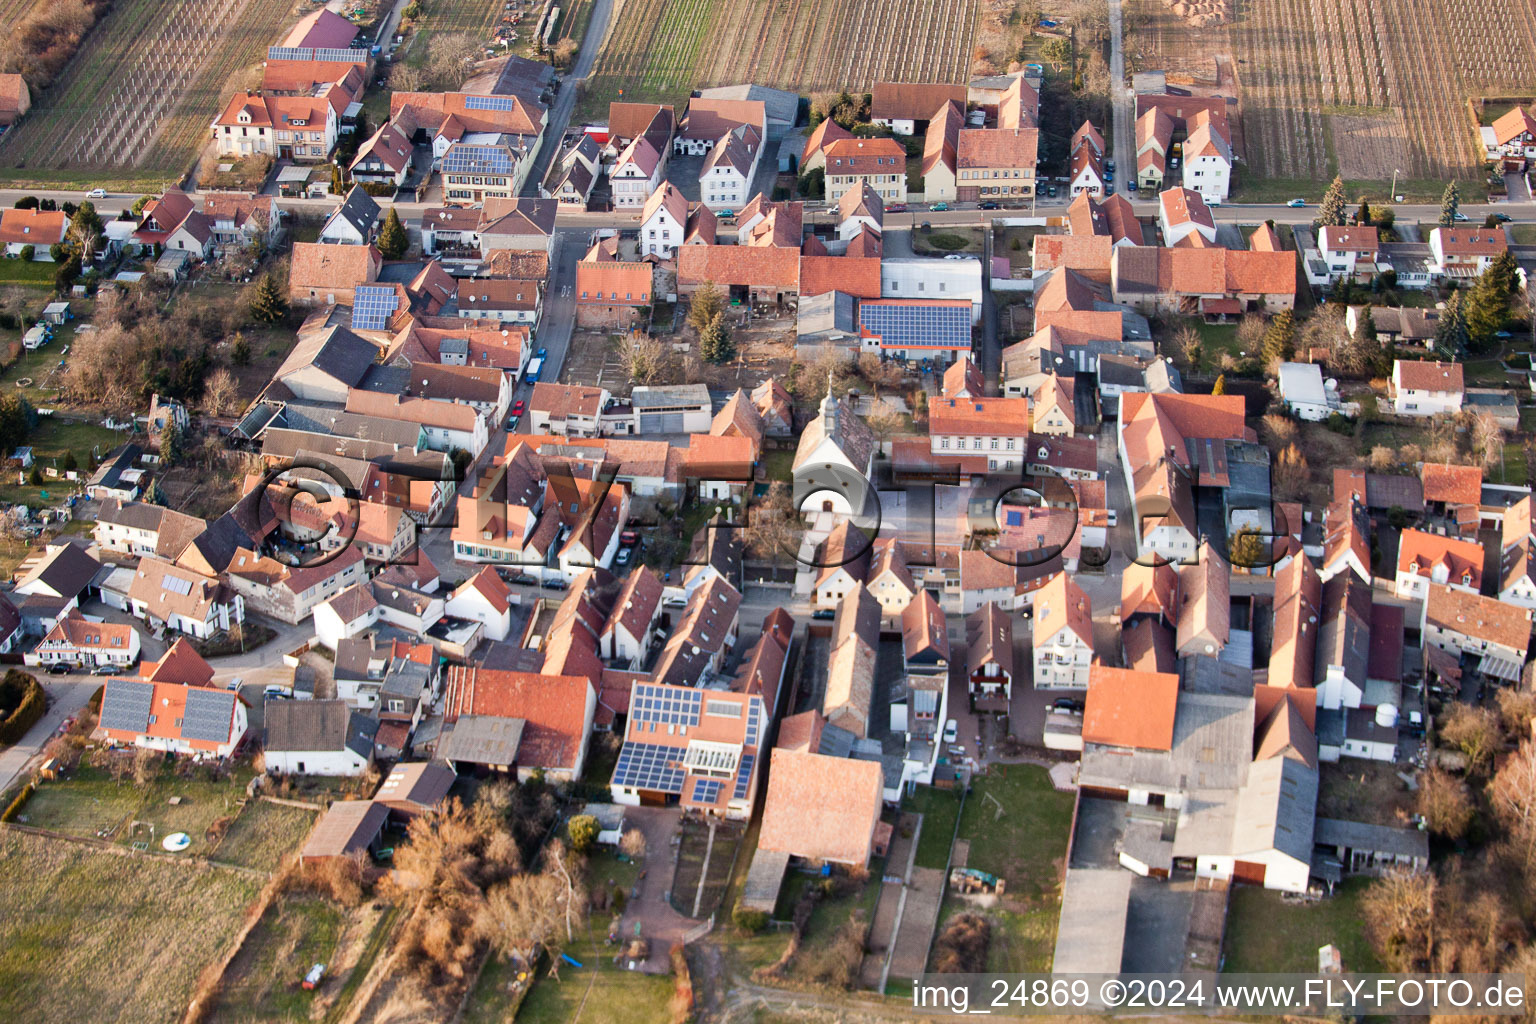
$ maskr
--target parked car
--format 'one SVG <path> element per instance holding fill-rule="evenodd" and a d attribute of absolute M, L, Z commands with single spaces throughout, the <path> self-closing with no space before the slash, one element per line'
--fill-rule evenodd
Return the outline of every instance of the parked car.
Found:
<path fill-rule="evenodd" d="M 242 677 L 237 676 L 232 678 L 225 684 L 225 688 L 232 691 L 238 691 L 243 683 Z"/>
<path fill-rule="evenodd" d="M 944 260 L 965 260 L 973 258 L 969 255 L 958 253 L 951 253 L 944 256 Z"/>
<path fill-rule="evenodd" d="M 887 213 L 902 213 L 907 212 L 907 206 L 903 203 L 896 203 L 885 207 L 884 212 Z"/>
<path fill-rule="evenodd" d="M 1286 205 L 1291 208 L 1304 208 L 1307 204 L 1305 200 L 1301 198 L 1295 198 L 1289 201 L 1288 201 Z"/>
<path fill-rule="evenodd" d="M 1138 189 L 1138 182 L 1133 178 L 1127 181 L 1126 188 L 1128 192 L 1136 192 Z"/>
<path fill-rule="evenodd" d="M 1048 197 L 1053 198 L 1057 197 L 1058 193 L 1057 187 L 1053 185 L 1047 187 L 1047 193 Z"/>
<path fill-rule="evenodd" d="M 542 346 L 536 350 L 536 358 L 542 360 L 547 357 L 547 348 Z"/>
<path fill-rule="evenodd" d="M 632 559 L 634 549 L 631 547 L 621 547 L 617 552 L 615 558 L 615 564 L 619 566 L 627 566 Z"/>
<path fill-rule="evenodd" d="M 509 577 L 507 581 L 510 585 L 525 586 L 536 586 L 539 582 L 537 578 L 526 574 L 518 573 Z"/>
<path fill-rule="evenodd" d="M 958 737 L 958 728 L 956 720 L 950 718 L 946 723 L 943 732 L 943 741 L 948 744 L 954 744 Z"/>
<path fill-rule="evenodd" d="M 1105 162 L 1105 167 L 1107 171 L 1112 172 L 1116 169 L 1116 165 L 1115 161 L 1111 159 Z"/>
<path fill-rule="evenodd" d="M 830 620 L 835 619 L 836 613 L 836 609 L 826 608 L 813 610 L 812 617 L 813 620 Z"/>
<path fill-rule="evenodd" d="M 303 990 L 312 990 L 316 988 L 324 976 L 326 969 L 326 964 L 322 963 L 315 963 L 306 974 L 302 983 Z"/>
<path fill-rule="evenodd" d="M 640 542 L 640 537 L 637 531 L 629 530 L 624 530 L 620 536 L 620 542 L 622 546 L 630 547 L 637 546 Z"/>
<path fill-rule="evenodd" d="M 978 209 L 985 210 L 996 210 L 1001 208 L 1000 203 L 993 201 L 985 201 L 978 204 Z"/>
<path fill-rule="evenodd" d="M 547 589 L 559 591 L 563 591 L 568 590 L 569 586 L 567 581 L 560 578 L 554 578 L 544 581 L 543 586 Z"/>
<path fill-rule="evenodd" d="M 947 212 L 950 208 L 946 202 L 931 203 L 930 210 L 934 212 Z"/>
<path fill-rule="evenodd" d="M 72 670 L 72 666 L 61 662 L 53 662 L 48 665 L 47 670 L 48 674 L 59 675 L 69 674 Z"/>
<path fill-rule="evenodd" d="M 1106 183 L 1112 183 L 1114 179 L 1113 169 L 1106 169 L 1104 179 Z"/>
<path fill-rule="evenodd" d="M 1074 698 L 1062 697 L 1053 701 L 1052 709 L 1056 711 L 1071 714 L 1081 714 L 1083 710 L 1083 701 Z"/>
<path fill-rule="evenodd" d="M 518 399 L 513 404 L 510 411 L 513 417 L 520 417 L 524 412 L 526 407 L 524 399 Z"/>
<path fill-rule="evenodd" d="M 1495 223 L 1509 223 L 1512 219 L 1509 215 L 1502 213 L 1489 214 Z"/>
<path fill-rule="evenodd" d="M 110 663 L 95 666 L 92 670 L 92 675 L 103 676 L 107 676 L 117 674 L 120 670 L 119 666 Z"/>

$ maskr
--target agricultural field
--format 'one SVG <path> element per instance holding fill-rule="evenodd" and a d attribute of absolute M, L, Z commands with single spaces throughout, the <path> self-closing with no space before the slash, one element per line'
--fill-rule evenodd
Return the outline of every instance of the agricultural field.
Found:
<path fill-rule="evenodd" d="M 1420 183 L 1481 179 L 1482 164 L 1476 138 L 1477 104 L 1481 99 L 1536 94 L 1536 11 L 1528 4 L 1481 5 L 1469 0 L 1238 0 L 1232 24 L 1195 30 L 1174 17 L 1159 0 L 1131 0 L 1127 7 L 1128 55 L 1133 69 L 1168 69 L 1172 82 L 1201 84 L 1193 69 L 1213 64 L 1234 73 L 1249 178 L 1319 183 L 1338 173 L 1350 182 L 1388 182 L 1397 171 L 1401 190 L 1418 191 Z M 1489 39 L 1508 40 L 1508 45 L 1489 46 Z"/>
<path fill-rule="evenodd" d="M 101 185 L 120 188 L 159 186 L 182 177 L 200 153 L 209 135 L 209 125 L 233 90 L 233 79 L 257 65 L 293 14 L 289 0 L 121 0 L 98 26 L 53 87 L 35 98 L 30 114 L 0 142 L 0 179 L 43 184 Z"/>
<path fill-rule="evenodd" d="M 964 82 L 969 72 L 981 0 L 697 0 L 621 0 L 587 89 L 582 108 L 589 116 L 601 116 L 615 98 L 682 103 L 693 88 L 749 82 L 806 93 L 822 91 L 868 91 L 876 81 Z"/>
<path fill-rule="evenodd" d="M 0 918 L 0 1018 L 49 1024 L 89 1020 L 103 1022 L 176 1020 L 187 1005 L 200 972 L 228 942 L 263 882 L 247 872 L 95 850 L 78 843 L 8 831 L 0 832 L 0 860 L 7 868 L 0 876 L 0 902 L 7 910 Z"/>

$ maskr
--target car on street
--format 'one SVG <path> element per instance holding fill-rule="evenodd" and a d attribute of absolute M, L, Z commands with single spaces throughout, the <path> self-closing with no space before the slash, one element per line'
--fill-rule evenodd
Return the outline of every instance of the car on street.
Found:
<path fill-rule="evenodd" d="M 620 566 L 627 566 L 633 558 L 634 547 L 621 547 L 616 554 L 615 559 L 615 563 Z"/>
<path fill-rule="evenodd" d="M 519 417 L 524 413 L 526 405 L 524 399 L 518 399 L 513 404 L 510 411 L 512 416 Z"/>
<path fill-rule="evenodd" d="M 87 193 L 87 198 L 94 199 L 104 199 L 108 197 L 107 191 L 103 188 L 98 187 L 92 190 Z"/>
<path fill-rule="evenodd" d="M 930 205 L 930 210 L 934 212 L 945 212 L 949 210 L 949 206 L 944 202 L 939 202 Z"/>
<path fill-rule="evenodd" d="M 978 209 L 985 210 L 996 210 L 1001 208 L 1000 203 L 993 201 L 986 201 L 978 204 Z"/>
<path fill-rule="evenodd" d="M 58 675 L 68 674 L 73 670 L 70 665 L 60 662 L 55 662 L 48 665 L 47 671 L 49 674 Z"/>
<path fill-rule="evenodd" d="M 814 610 L 811 616 L 813 620 L 831 620 L 836 618 L 836 610 L 829 608 L 822 608 Z"/>
<path fill-rule="evenodd" d="M 903 203 L 897 203 L 885 207 L 884 212 L 887 213 L 902 213 L 907 212 L 907 206 Z"/>
<path fill-rule="evenodd" d="M 232 678 L 225 684 L 225 688 L 232 691 L 238 691 L 243 683 L 242 677 L 237 676 Z"/>
<path fill-rule="evenodd" d="M 1134 178 L 1127 181 L 1126 186 L 1127 191 L 1132 192 L 1136 192 L 1138 189 L 1138 183 Z"/>
<path fill-rule="evenodd" d="M 620 539 L 621 545 L 628 547 L 632 547 L 640 544 L 640 537 L 637 531 L 629 530 L 621 532 Z"/>
<path fill-rule="evenodd" d="M 1305 200 L 1301 198 L 1295 198 L 1287 202 L 1287 207 L 1294 208 L 1304 208 L 1307 204 Z"/>
<path fill-rule="evenodd" d="M 1470 220 L 1469 216 L 1457 210 L 1453 215 L 1453 219 L 1458 222 L 1465 222 Z"/>
<path fill-rule="evenodd" d="M 943 732 L 943 741 L 948 744 L 954 744 L 958 737 L 958 728 L 956 720 L 950 718 L 946 723 Z"/>
<path fill-rule="evenodd" d="M 1115 184 L 1111 181 L 1106 181 L 1104 185 L 1104 191 L 1106 195 L 1114 193 L 1115 189 Z"/>
<path fill-rule="evenodd" d="M 1107 182 L 1113 182 L 1114 178 L 1113 169 L 1107 168 L 1103 179 Z"/>
<path fill-rule="evenodd" d="M 542 346 L 536 350 L 536 358 L 543 360 L 547 357 L 547 348 Z"/>
<path fill-rule="evenodd" d="M 1053 185 L 1047 187 L 1047 193 L 1048 197 L 1053 198 L 1057 197 L 1058 193 L 1057 187 Z"/>
<path fill-rule="evenodd" d="M 1509 223 L 1512 219 L 1508 214 L 1500 213 L 1489 214 L 1495 223 Z"/>
<path fill-rule="evenodd" d="M 551 578 L 543 582 L 543 586 L 547 589 L 561 591 L 568 590 L 569 586 L 568 582 L 561 578 Z"/>
<path fill-rule="evenodd" d="M 1083 701 L 1074 698 L 1062 697 L 1053 701 L 1052 708 L 1055 711 L 1070 714 L 1081 714 L 1083 710 Z"/>

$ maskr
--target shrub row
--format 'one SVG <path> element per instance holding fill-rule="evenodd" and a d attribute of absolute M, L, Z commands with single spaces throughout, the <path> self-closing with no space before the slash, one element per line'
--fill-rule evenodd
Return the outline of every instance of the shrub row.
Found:
<path fill-rule="evenodd" d="M 46 708 L 46 696 L 37 680 L 28 674 L 12 668 L 0 682 L 0 707 L 11 709 L 0 722 L 0 746 L 16 743 L 42 716 Z"/>

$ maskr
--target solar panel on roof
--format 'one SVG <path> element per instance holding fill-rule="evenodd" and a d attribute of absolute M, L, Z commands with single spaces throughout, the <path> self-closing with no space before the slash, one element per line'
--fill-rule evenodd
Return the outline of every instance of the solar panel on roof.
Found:
<path fill-rule="evenodd" d="M 384 330 L 399 306 L 399 297 L 397 292 L 392 286 L 360 285 L 354 290 L 354 300 L 351 326 L 355 329 Z"/>
<path fill-rule="evenodd" d="M 744 754 L 739 762 L 732 799 L 743 799 L 747 797 L 755 759 L 755 754 Z"/>
<path fill-rule="evenodd" d="M 464 105 L 466 110 L 510 111 L 515 109 L 515 101 L 513 97 L 489 95 L 473 95 L 465 97 Z"/>
<path fill-rule="evenodd" d="M 968 305 L 936 306 L 900 303 L 865 303 L 860 306 L 860 323 L 865 330 L 879 337 L 883 348 L 928 348 L 965 350 L 971 347 L 971 320 Z"/>
<path fill-rule="evenodd" d="M 132 732 L 142 732 L 147 728 L 149 715 L 153 702 L 154 684 L 134 681 L 113 679 L 108 682 L 104 691 L 99 723 L 102 728 Z"/>
<path fill-rule="evenodd" d="M 230 737 L 230 729 L 236 695 L 229 691 L 194 688 L 188 688 L 181 735 L 187 739 L 226 743 Z"/>
<path fill-rule="evenodd" d="M 699 724 L 702 699 L 702 691 L 643 684 L 635 686 L 631 701 L 630 714 L 631 720 L 637 723 L 654 722 L 667 725 L 692 727 Z"/>
<path fill-rule="evenodd" d="M 190 594 L 193 581 L 170 574 L 164 574 L 162 580 L 162 589 L 185 597 Z"/>
<path fill-rule="evenodd" d="M 762 704 L 761 700 L 755 698 L 750 701 L 747 726 L 743 743 L 747 746 L 758 746 L 760 739 Z"/>
<path fill-rule="evenodd" d="M 713 804 L 717 801 L 723 784 L 718 780 L 699 778 L 695 780 L 693 791 L 692 800 L 697 803 Z"/>
<path fill-rule="evenodd" d="M 678 749 L 662 745 L 628 742 L 621 750 L 614 772 L 612 783 L 617 785 L 680 795 L 686 773 L 677 765 Z"/>
<path fill-rule="evenodd" d="M 511 174 L 513 170 L 513 160 L 505 147 L 456 144 L 448 150 L 443 159 L 443 172 L 454 174 Z"/>

